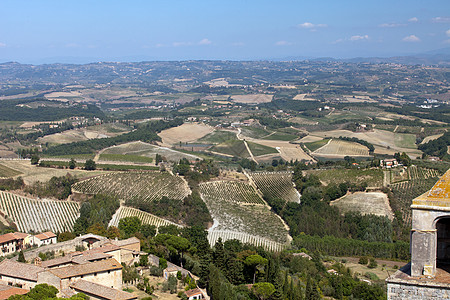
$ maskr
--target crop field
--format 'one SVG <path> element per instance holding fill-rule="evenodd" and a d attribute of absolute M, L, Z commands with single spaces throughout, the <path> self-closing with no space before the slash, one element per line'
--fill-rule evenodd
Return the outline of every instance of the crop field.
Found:
<path fill-rule="evenodd" d="M 255 127 L 247 126 L 249 127 L 245 127 L 241 128 L 241 132 L 244 136 L 252 138 L 262 138 L 272 133 L 263 128 L 259 127 Z"/>
<path fill-rule="evenodd" d="M 375 153 L 386 154 L 392 154 L 396 152 L 404 152 L 413 157 L 420 155 L 421 151 L 417 150 L 417 146 L 415 144 L 415 135 L 411 134 L 395 133 L 385 130 L 373 129 L 375 130 L 364 132 L 354 132 L 347 130 L 337 130 L 317 132 L 312 133 L 316 136 L 320 136 L 326 138 L 332 137 L 337 138 L 341 136 L 346 137 L 355 137 L 366 141 L 378 147 L 375 147 Z"/>
<path fill-rule="evenodd" d="M 167 172 L 151 171 L 131 171 L 129 172 L 116 172 L 91 178 L 75 183 L 72 187 L 73 192 L 88 194 L 104 194 L 116 196 L 127 203 L 136 202 L 141 202 L 159 200 L 164 196 L 173 199 L 181 200 L 191 193 L 187 183 L 181 177 L 173 175 Z"/>
<path fill-rule="evenodd" d="M 278 152 L 275 148 L 259 144 L 251 142 L 247 142 L 248 146 L 250 150 L 254 156 L 258 156 L 270 154 L 278 154 Z"/>
<path fill-rule="evenodd" d="M 214 128 L 208 125 L 197 123 L 185 123 L 180 126 L 167 129 L 158 134 L 162 139 L 163 145 L 169 145 L 171 146 L 180 143 L 193 142 L 209 134 L 214 131 Z"/>
<path fill-rule="evenodd" d="M 318 170 L 311 170 L 306 172 L 309 174 L 313 174 L 319 177 L 319 179 L 327 185 L 331 183 L 340 184 L 338 183 L 348 182 L 357 184 L 361 184 L 363 182 L 367 182 L 369 187 L 383 187 L 383 179 L 384 177 L 382 169 L 320 169 Z"/>
<path fill-rule="evenodd" d="M 163 156 L 167 160 L 173 162 L 177 162 L 183 158 L 190 160 L 195 160 L 200 157 L 194 155 L 185 153 L 164 147 L 153 145 L 139 141 L 137 141 L 110 147 L 105 149 L 104 149 L 100 157 L 105 154 L 128 155 L 135 157 L 137 161 L 139 156 L 144 158 L 138 160 L 145 160 L 148 162 L 149 159 L 154 159 L 157 153 Z"/>
<path fill-rule="evenodd" d="M 358 156 L 369 156 L 368 148 L 358 143 L 350 142 L 337 139 L 331 139 L 328 143 L 313 152 L 313 154 L 318 156 L 333 157 Z"/>
<path fill-rule="evenodd" d="M 143 156 L 137 155 L 133 155 L 129 154 L 125 155 L 119 154 L 101 154 L 99 157 L 99 161 L 113 161 L 124 162 L 145 163 L 152 163 L 153 159 L 150 157 Z"/>
<path fill-rule="evenodd" d="M 251 104 L 258 104 L 270 102 L 272 101 L 273 95 L 263 94 L 250 94 L 246 95 L 235 95 L 231 96 L 231 100 L 234 102 L 240 103 Z"/>
<path fill-rule="evenodd" d="M 235 183 L 229 184 L 225 182 L 218 183 L 210 182 L 200 184 L 200 191 L 202 198 L 205 202 L 214 220 L 214 225 L 209 230 L 211 234 L 216 231 L 224 231 L 238 233 L 242 233 L 249 236 L 253 236 L 253 240 L 270 240 L 275 242 L 284 244 L 289 241 L 288 231 L 281 219 L 266 206 L 261 204 L 253 205 L 247 204 L 250 202 L 263 203 L 263 201 L 252 187 L 243 183 L 236 185 Z"/>
<path fill-rule="evenodd" d="M 350 194 L 338 199 L 331 202 L 330 205 L 338 207 L 341 213 L 350 212 L 358 212 L 362 214 L 372 214 L 380 216 L 386 216 L 393 220 L 393 214 L 389 204 L 388 196 L 384 193 L 378 192 L 355 192 L 357 193 Z"/>
<path fill-rule="evenodd" d="M 432 140 L 434 140 L 439 138 L 444 135 L 443 134 L 443 133 L 435 135 L 425 137 L 421 143 L 422 144 L 424 144 Z"/>
<path fill-rule="evenodd" d="M 116 212 L 113 216 L 108 226 L 113 226 L 118 227 L 120 219 L 127 217 L 133 217 L 135 216 L 139 218 L 143 224 L 153 225 L 157 227 L 161 226 L 174 225 L 179 227 L 181 226 L 172 222 L 161 218 L 149 213 L 133 208 L 129 207 L 121 206 Z"/>
<path fill-rule="evenodd" d="M 246 183 L 235 181 L 211 181 L 213 182 L 208 182 L 201 185 L 201 189 L 202 195 L 209 198 L 218 196 L 221 197 L 226 198 L 227 201 L 232 201 L 237 203 L 246 204 L 259 204 L 264 205 L 265 203 L 261 197 L 256 193 L 252 186 Z"/>
<path fill-rule="evenodd" d="M 225 154 L 227 155 L 239 157 L 243 158 L 247 158 L 250 156 L 244 143 L 244 141 L 238 140 L 229 140 L 214 146 L 210 149 L 212 151 Z"/>
<path fill-rule="evenodd" d="M 291 143 L 286 141 L 279 141 L 259 139 L 249 139 L 246 141 L 254 142 L 258 144 L 274 148 L 278 151 L 280 156 L 286 161 L 297 160 L 299 161 L 304 160 L 315 160 L 310 156 L 302 149 L 300 145 Z"/>
<path fill-rule="evenodd" d="M 231 131 L 219 130 L 211 133 L 198 140 L 198 142 L 203 142 L 215 144 L 219 144 L 229 140 L 237 140 L 236 133 Z"/>
<path fill-rule="evenodd" d="M 409 167 L 408 166 L 407 173 L 408 171 L 408 176 L 410 180 L 421 179 L 427 179 L 431 177 L 435 177 L 436 178 L 440 176 L 439 171 L 435 170 L 436 169 L 431 169 L 419 167 L 413 165 Z"/>
<path fill-rule="evenodd" d="M 39 167 L 35 165 L 31 165 L 29 160 L 12 160 L 10 161 L 2 161 L 2 164 L 12 169 L 14 169 L 22 173 L 22 177 L 26 184 L 31 184 L 37 181 L 44 182 L 48 181 L 54 176 L 61 177 L 59 176 L 64 176 L 68 173 L 78 178 L 82 178 L 107 173 L 107 171 L 101 171 L 97 170 L 93 171 L 79 170 L 63 169 L 51 168 Z"/>
<path fill-rule="evenodd" d="M 264 197 L 271 199 L 279 198 L 285 201 L 295 202 L 300 203 L 300 195 L 294 187 L 292 180 L 292 172 L 253 172 L 248 174 L 249 175 L 259 190 L 263 193 Z"/>
<path fill-rule="evenodd" d="M 9 218 L 16 224 L 19 231 L 24 232 L 28 232 L 32 231 L 37 232 L 43 232 L 49 230 L 53 232 L 58 232 L 71 231 L 79 212 L 79 205 L 77 202 L 67 201 L 58 201 L 42 199 L 38 200 L 28 198 L 7 192 L 0 191 L 0 209 L 3 214 Z"/>
<path fill-rule="evenodd" d="M 3 178 L 14 177 L 14 176 L 22 174 L 21 172 L 14 169 L 8 167 L 2 164 L 0 164 L 0 178 Z"/>
<path fill-rule="evenodd" d="M 302 141 L 300 142 L 304 142 L 304 145 L 312 152 L 317 151 L 315 150 L 319 149 L 324 146 L 331 140 L 327 139 L 324 139 L 320 138 L 317 140 L 309 142 Z"/>

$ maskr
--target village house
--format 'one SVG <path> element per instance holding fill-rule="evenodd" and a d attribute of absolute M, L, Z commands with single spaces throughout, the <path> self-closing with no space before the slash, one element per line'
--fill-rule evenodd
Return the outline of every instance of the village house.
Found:
<path fill-rule="evenodd" d="M 53 233 L 48 231 L 34 236 L 34 243 L 39 247 L 44 245 L 55 244 L 57 243 L 57 238 L 56 234 Z"/>
<path fill-rule="evenodd" d="M 170 275 L 172 275 L 176 277 L 178 272 L 180 272 L 183 278 L 188 276 L 192 278 L 193 277 L 191 273 L 189 271 L 174 264 L 169 262 L 167 262 L 167 269 L 166 267 L 163 271 L 163 276 L 167 281 Z"/>
<path fill-rule="evenodd" d="M 386 159 L 384 160 L 380 160 L 380 167 L 387 168 L 393 168 L 399 166 L 399 165 L 396 159 Z"/>
<path fill-rule="evenodd" d="M 38 284 L 38 273 L 45 271 L 42 267 L 29 264 L 21 263 L 10 260 L 5 260 L 0 263 L 0 284 L 3 284 L 11 286 L 15 286 L 20 288 L 29 289 L 33 288 L 34 286 Z"/>
<path fill-rule="evenodd" d="M 139 299 L 134 294 L 107 287 L 102 285 L 87 281 L 83 280 L 78 280 L 70 285 L 70 290 L 73 293 L 83 293 L 92 299 L 99 300 L 130 300 Z M 69 294 L 65 294 L 69 297 L 72 296 Z"/>
<path fill-rule="evenodd" d="M 185 291 L 185 295 L 187 296 L 188 300 L 192 300 L 203 299 L 205 298 L 202 292 L 199 288 L 194 288 L 196 289 L 190 289 L 192 290 Z"/>
<path fill-rule="evenodd" d="M 33 236 L 29 234 L 25 233 L 17 232 L 12 233 L 8 233 L 0 236 L 0 256 L 5 256 L 21 250 L 21 249 L 30 247 L 34 245 Z"/>
<path fill-rule="evenodd" d="M 29 292 L 28 291 L 28 290 L 20 288 L 2 284 L 0 284 L 0 300 L 5 300 L 14 295 L 23 295 Z"/>

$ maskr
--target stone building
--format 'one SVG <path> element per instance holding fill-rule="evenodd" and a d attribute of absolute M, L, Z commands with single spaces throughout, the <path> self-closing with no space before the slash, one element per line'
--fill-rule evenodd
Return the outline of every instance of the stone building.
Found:
<path fill-rule="evenodd" d="M 429 191 L 413 200 L 411 207 L 412 209 L 412 224 L 410 248 L 411 256 L 411 262 L 387 279 L 387 289 L 388 299 L 437 299 L 450 298 L 450 170 L 448 170 Z"/>

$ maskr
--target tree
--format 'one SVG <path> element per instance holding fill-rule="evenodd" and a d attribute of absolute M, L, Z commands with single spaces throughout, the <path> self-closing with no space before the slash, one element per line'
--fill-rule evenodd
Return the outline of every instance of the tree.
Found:
<path fill-rule="evenodd" d="M 38 155 L 37 154 L 33 154 L 31 157 L 31 163 L 32 165 L 36 165 L 38 164 L 40 159 Z"/>
<path fill-rule="evenodd" d="M 177 236 L 171 236 L 170 238 L 166 240 L 166 244 L 169 246 L 171 246 L 177 250 L 181 255 L 181 261 L 180 259 L 181 265 L 182 268 L 183 266 L 183 253 L 189 249 L 190 247 L 190 242 L 185 238 Z"/>
<path fill-rule="evenodd" d="M 22 263 L 26 263 L 26 261 L 24 255 L 23 250 L 22 250 L 19 252 L 18 259 L 17 261 Z"/>
<path fill-rule="evenodd" d="M 96 223 L 87 228 L 86 233 L 91 233 L 96 235 L 105 236 L 107 235 L 107 232 L 105 228 L 102 224 L 98 223 Z"/>
<path fill-rule="evenodd" d="M 256 280 L 256 274 L 258 270 L 258 267 L 261 267 L 267 264 L 268 262 L 268 260 L 259 255 L 255 254 L 257 255 L 250 255 L 247 257 L 246 258 L 244 262 L 245 264 L 246 265 L 253 268 L 254 272 L 253 281 L 254 284 Z"/>
<path fill-rule="evenodd" d="M 214 247 L 214 249 L 213 256 L 215 265 L 221 270 L 224 271 L 225 269 L 225 254 L 222 240 L 219 236 L 219 238 Z"/>
<path fill-rule="evenodd" d="M 141 221 L 138 217 L 134 216 L 132 217 L 127 217 L 120 219 L 119 223 L 118 228 L 125 233 L 126 236 L 130 236 L 134 234 L 138 231 L 139 231 L 141 225 Z"/>
<path fill-rule="evenodd" d="M 147 224 L 143 224 L 140 229 L 140 231 L 144 236 L 146 238 L 153 237 L 156 235 L 157 229 L 156 231 L 156 226 L 154 225 Z"/>
<path fill-rule="evenodd" d="M 85 170 L 95 170 L 96 168 L 96 164 L 94 160 L 90 159 L 88 159 L 87 161 L 86 159 L 85 166 Z"/>
<path fill-rule="evenodd" d="M 117 227 L 113 226 L 109 226 L 106 232 L 106 237 L 110 238 L 108 239 L 113 239 L 121 237 L 120 236 L 120 231 Z"/>
<path fill-rule="evenodd" d="M 74 239 L 76 236 L 73 232 L 65 231 L 67 232 L 63 232 L 58 235 L 58 242 L 62 242 Z"/>
<path fill-rule="evenodd" d="M 69 168 L 71 169 L 75 169 L 76 166 L 76 162 L 72 157 L 69 163 Z"/>
<path fill-rule="evenodd" d="M 252 288 L 252 292 L 260 299 L 262 300 L 269 299 L 274 292 L 275 292 L 275 288 L 274 285 L 268 282 L 261 282 L 254 284 Z"/>

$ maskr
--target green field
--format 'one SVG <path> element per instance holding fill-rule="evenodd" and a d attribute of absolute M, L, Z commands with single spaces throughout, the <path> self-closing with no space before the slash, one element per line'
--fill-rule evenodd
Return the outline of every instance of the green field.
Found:
<path fill-rule="evenodd" d="M 287 133 L 279 132 L 275 132 L 275 133 L 268 135 L 270 136 L 263 137 L 263 139 L 268 140 L 274 140 L 285 141 L 289 141 L 297 139 L 298 137 L 299 136 Z"/>
<path fill-rule="evenodd" d="M 245 158 L 249 157 L 250 156 L 245 145 L 243 141 L 239 140 L 228 140 L 211 148 L 212 151 L 234 156 Z"/>
<path fill-rule="evenodd" d="M 416 139 L 415 135 L 411 134 L 395 134 L 395 136 L 394 141 L 396 146 L 404 148 L 417 149 L 417 147 L 415 144 Z"/>
<path fill-rule="evenodd" d="M 255 143 L 251 142 L 247 142 L 248 146 L 250 149 L 250 150 L 254 156 L 258 156 L 262 155 L 278 153 L 278 151 L 274 148 L 268 146 L 262 145 Z"/>
<path fill-rule="evenodd" d="M 198 140 L 200 142 L 204 142 L 218 144 L 222 143 L 229 140 L 237 140 L 236 134 L 234 132 L 226 131 L 215 131 Z"/>
<path fill-rule="evenodd" d="M 64 155 L 56 156 L 42 155 L 43 158 L 47 158 L 62 159 L 69 159 L 82 160 L 93 159 L 95 156 L 95 154 L 78 154 L 74 155 Z"/>
<path fill-rule="evenodd" d="M 383 187 L 383 171 L 379 169 L 326 169 L 324 170 L 314 170 L 308 171 L 309 174 L 313 174 L 319 177 L 321 181 L 327 184 L 333 183 L 337 184 L 345 182 L 349 182 L 355 184 L 360 184 L 366 182 L 369 187 Z"/>
<path fill-rule="evenodd" d="M 138 163 L 151 163 L 153 162 L 153 158 L 144 156 L 126 154 L 128 155 L 118 154 L 107 154 L 105 153 L 100 155 L 100 160 L 107 161 L 131 162 Z"/>
<path fill-rule="evenodd" d="M 322 140 L 313 142 L 305 143 L 304 145 L 312 152 L 313 152 L 328 143 L 329 139 L 324 139 Z"/>
<path fill-rule="evenodd" d="M 18 171 L 8 167 L 1 164 L 0 165 L 0 177 L 11 177 L 22 174 L 22 173 Z"/>
<path fill-rule="evenodd" d="M 262 138 L 270 134 L 271 132 L 259 127 L 245 127 L 241 129 L 243 131 L 241 131 L 244 136 L 257 139 Z"/>

